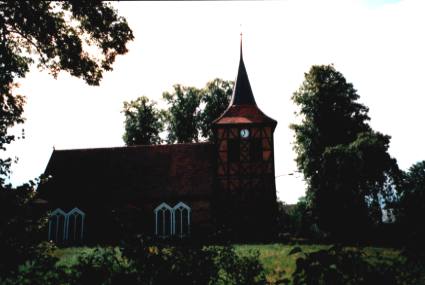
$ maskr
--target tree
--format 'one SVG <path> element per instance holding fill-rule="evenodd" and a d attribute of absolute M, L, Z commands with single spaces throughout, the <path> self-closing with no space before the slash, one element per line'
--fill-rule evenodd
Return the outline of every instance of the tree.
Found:
<path fill-rule="evenodd" d="M 46 225 L 47 219 L 44 212 L 39 210 L 35 212 L 33 201 L 34 202 L 36 183 L 31 181 L 15 188 L 10 185 L 0 185 L 0 253 L 0 279 L 4 276 L 12 274 L 17 267 L 28 259 L 37 258 L 40 248 L 39 243 L 46 239 Z"/>
<path fill-rule="evenodd" d="M 401 225 L 404 236 L 404 241 L 407 242 L 409 253 L 413 253 L 417 257 L 425 258 L 425 247 L 423 241 L 425 238 L 425 225 L 423 219 L 425 212 L 425 161 L 420 161 L 411 166 L 404 176 L 403 187 L 400 188 L 397 218 L 397 222 Z"/>
<path fill-rule="evenodd" d="M 0 151 L 5 151 L 8 144 L 15 140 L 15 136 L 11 134 L 8 134 L 8 129 L 12 127 L 18 123 L 23 123 L 22 112 L 23 114 L 23 108 L 25 101 L 24 97 L 19 95 L 12 95 L 11 92 L 7 92 L 3 93 L 4 89 L 0 85 Z M 10 172 L 10 167 L 12 162 L 12 158 L 0 158 L 0 188 L 4 183 Z M 2 76 L 0 70 L 0 77 Z"/>
<path fill-rule="evenodd" d="M 126 42 L 133 40 L 133 35 L 124 18 L 118 16 L 116 11 L 107 3 L 100 1 L 54 1 L 24 0 L 20 1 L 6 1 L 0 2 L 0 150 L 6 150 L 7 145 L 17 138 L 13 134 L 8 134 L 8 130 L 15 125 L 24 122 L 22 115 L 24 109 L 25 97 L 13 93 L 17 85 L 15 79 L 24 78 L 32 63 L 36 63 L 39 68 L 46 69 L 55 77 L 62 71 L 67 71 L 72 75 L 83 79 L 90 85 L 98 85 L 102 77 L 104 71 L 110 71 L 117 55 L 127 53 Z M 34 197 L 36 184 L 32 181 L 16 188 L 5 182 L 10 172 L 11 158 L 0 159 L 0 200 L 1 204 L 0 235 L 0 250 L 2 254 L 0 261 L 0 272 L 9 272 L 34 251 L 36 233 L 43 218 L 43 214 L 37 219 L 29 210 Z"/>
<path fill-rule="evenodd" d="M 163 97 L 169 105 L 168 110 L 164 112 L 168 134 L 167 139 L 168 143 L 182 143 L 199 142 L 199 137 L 198 133 L 199 125 L 199 108 L 201 96 L 201 90 L 194 87 L 187 87 L 177 84 L 173 86 L 174 90 L 172 93 L 166 92 L 163 93 Z"/>
<path fill-rule="evenodd" d="M 409 169 L 405 174 L 404 186 L 401 191 L 400 196 L 400 204 L 402 212 L 400 218 L 404 220 L 408 223 L 415 223 L 423 225 L 423 221 L 421 218 L 425 212 L 425 161 L 421 161 L 412 165 Z"/>
<path fill-rule="evenodd" d="M 75 1 L 57 2 L 28 0 L 16 2 L 1 2 L 0 7 L 0 36 L 2 37 L 1 50 L 4 71 L 2 85 L 12 84 L 14 77 L 24 77 L 31 63 L 37 61 L 39 66 L 47 69 L 56 77 L 61 70 L 70 72 L 74 76 L 83 78 L 88 84 L 98 85 L 104 71 L 112 70 L 112 65 L 117 54 L 123 54 L 127 52 L 126 43 L 133 39 L 133 35 L 124 18 L 118 16 L 115 10 L 107 3 L 100 1 Z M 98 53 L 89 54 L 87 48 L 83 49 L 85 45 L 96 48 Z"/>
<path fill-rule="evenodd" d="M 308 186 L 307 191 L 307 200 L 320 228 L 330 232 L 336 237 L 345 237 L 358 238 L 361 233 L 365 231 L 365 227 L 381 222 L 381 205 L 394 195 L 394 186 L 398 168 L 395 160 L 391 158 L 388 152 L 390 137 L 372 130 L 368 123 L 368 108 L 357 102 L 359 96 L 351 83 L 347 82 L 343 75 L 332 66 L 313 66 L 305 76 L 305 79 L 299 90 L 294 93 L 292 99 L 301 108 L 297 114 L 301 119 L 301 123 L 290 125 L 295 132 L 295 149 L 297 156 L 296 160 L 299 170 L 303 173 Z"/>
<path fill-rule="evenodd" d="M 0 149 L 4 150 L 6 145 L 16 138 L 12 135 L 7 135 L 7 129 L 18 123 L 24 122 L 22 116 L 24 101 L 24 97 L 13 94 L 13 89 L 16 85 L 15 80 L 24 77 L 29 70 L 31 64 L 37 63 L 39 68 L 47 69 L 55 78 L 61 70 L 69 72 L 71 75 L 82 78 L 90 85 L 98 85 L 102 77 L 104 71 L 112 70 L 112 65 L 116 56 L 127 52 L 126 43 L 133 39 L 133 35 L 124 18 L 118 16 L 116 11 L 107 3 L 100 1 L 52 1 L 25 0 L 21 1 L 9 1 L 0 3 L 0 129 Z M 10 160 L 2 160 L 0 176 L 6 174 Z M 88 50 L 94 50 L 90 54 Z"/>
<path fill-rule="evenodd" d="M 125 132 L 123 136 L 123 139 L 126 145 L 148 145 L 161 143 L 160 133 L 163 129 L 163 123 L 161 119 L 161 112 L 156 107 L 156 103 L 150 100 L 146 97 L 142 96 L 133 101 L 128 102 L 124 102 L 123 112 L 125 116 Z"/>
<path fill-rule="evenodd" d="M 126 130 L 123 138 L 127 145 L 142 144 L 154 144 L 162 142 L 158 134 L 163 130 L 165 124 L 168 134 L 167 139 L 168 143 L 182 143 L 197 142 L 201 139 L 212 141 L 213 137 L 212 128 L 212 122 L 220 116 L 228 106 L 232 93 L 232 88 L 233 82 L 216 78 L 208 82 L 204 88 L 188 87 L 177 84 L 173 86 L 173 92 L 163 92 L 163 98 L 168 104 L 168 109 L 159 111 L 155 107 L 155 103 L 150 103 L 146 97 L 142 97 L 133 102 L 125 102 L 123 112 L 126 117 L 125 128 Z"/>
<path fill-rule="evenodd" d="M 207 140 L 212 141 L 213 137 L 212 126 L 212 122 L 220 116 L 226 109 L 229 105 L 230 100 L 232 95 L 233 85 L 233 81 L 227 81 L 220 79 L 216 78 L 206 84 L 205 88 L 202 89 L 201 103 L 206 104 L 200 114 L 200 120 L 199 125 L 202 137 L 206 138 Z"/>

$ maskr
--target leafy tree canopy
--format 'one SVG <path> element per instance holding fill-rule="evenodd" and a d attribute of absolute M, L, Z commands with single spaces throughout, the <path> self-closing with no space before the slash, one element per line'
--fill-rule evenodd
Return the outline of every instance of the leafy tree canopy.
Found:
<path fill-rule="evenodd" d="M 164 112 L 168 134 L 167 139 L 168 143 L 181 143 L 198 142 L 199 140 L 198 132 L 199 124 L 199 108 L 201 97 L 201 90 L 194 87 L 187 87 L 177 84 L 176 84 L 172 93 L 166 92 L 163 93 L 163 97 L 169 105 L 169 109 Z"/>
<path fill-rule="evenodd" d="M 8 1 L 0 3 L 0 144 L 0 148 L 4 150 L 5 145 L 13 141 L 15 137 L 7 134 L 7 129 L 18 123 L 24 122 L 22 116 L 24 101 L 22 96 L 12 94 L 16 79 L 25 77 L 32 63 L 37 63 L 38 67 L 47 69 L 55 78 L 61 70 L 69 72 L 71 75 L 82 78 L 90 85 L 98 85 L 104 72 L 111 70 L 116 56 L 127 52 L 126 43 L 133 39 L 133 34 L 125 19 L 118 16 L 116 11 L 107 2 L 97 1 L 55 1 L 23 0 L 21 1 Z M 10 160 L 0 161 L 1 169 L 0 175 L 6 174 Z"/>
<path fill-rule="evenodd" d="M 98 85 L 104 70 L 110 70 L 117 54 L 123 54 L 127 52 L 126 43 L 133 39 L 133 35 L 124 18 L 118 16 L 115 10 L 107 3 L 100 1 L 73 1 L 55 2 L 26 0 L 28 1 L 4 2 L 0 4 L 0 31 L 2 39 L 1 49 L 2 61 L 2 88 L 6 87 L 17 77 L 24 77 L 31 63 L 37 61 L 39 66 L 47 68 L 55 77 L 61 69 L 70 72 L 73 76 L 82 77 L 88 84 Z M 95 47 L 98 52 L 90 55 L 87 47 Z"/>
<path fill-rule="evenodd" d="M 133 39 L 133 35 L 124 18 L 118 16 L 116 11 L 107 2 L 87 0 L 56 1 L 24 0 L 20 1 L 0 1 L 0 150 L 5 150 L 7 145 L 15 139 L 14 135 L 8 134 L 8 129 L 24 121 L 22 115 L 26 98 L 13 92 L 16 87 L 16 79 L 25 77 L 32 64 L 36 63 L 39 68 L 47 69 L 55 78 L 61 70 L 83 79 L 90 85 L 98 85 L 102 77 L 104 71 L 110 71 L 116 56 L 127 52 L 126 43 Z M 35 194 L 34 190 L 36 183 L 32 181 L 16 188 L 5 182 L 10 172 L 11 159 L 0 159 L 0 252 L 2 252 L 0 260 L 0 272 L 9 272 L 30 256 L 35 250 L 41 227 L 46 222 L 41 212 L 39 217 L 29 210 Z"/>
<path fill-rule="evenodd" d="M 212 128 L 212 122 L 216 119 L 225 111 L 229 104 L 232 95 L 233 87 L 233 82 L 220 79 L 216 78 L 206 84 L 205 88 L 202 89 L 202 93 L 201 102 L 205 104 L 204 108 L 200 114 L 199 118 L 200 120 L 199 125 L 202 137 L 206 138 L 207 140 L 212 141 L 213 137 Z"/>
<path fill-rule="evenodd" d="M 8 129 L 15 125 L 17 123 L 23 123 L 22 112 L 23 114 L 23 107 L 26 99 L 22 96 L 16 95 L 14 96 L 10 93 L 0 93 L 0 151 L 6 150 L 6 145 L 10 144 L 15 138 L 15 136 L 11 134 L 8 134 Z M 12 158 L 0 158 L 0 187 L 4 184 L 6 178 L 9 174 L 10 167 L 12 162 Z M 1 72 L 0 75 L 1 78 Z"/>
<path fill-rule="evenodd" d="M 405 187 L 406 192 L 402 195 L 407 195 L 407 193 L 410 193 L 416 195 L 425 197 L 425 161 L 421 161 L 414 164 L 410 167 L 408 172 L 406 174 L 406 189 Z"/>
<path fill-rule="evenodd" d="M 425 246 L 423 242 L 425 238 L 425 225 L 423 218 L 425 211 L 425 161 L 420 161 L 411 166 L 404 176 L 403 186 L 399 192 L 400 200 L 399 200 L 397 220 L 402 227 L 404 235 L 404 241 L 407 242 L 408 249 L 410 253 L 416 256 L 420 256 L 425 260 Z"/>
<path fill-rule="evenodd" d="M 357 102 L 359 96 L 351 83 L 347 82 L 343 75 L 332 66 L 313 66 L 305 76 L 304 82 L 291 98 L 300 107 L 298 114 L 302 123 L 290 125 L 295 132 L 295 150 L 297 154 L 296 161 L 299 169 L 303 174 L 308 185 L 307 194 L 308 202 L 321 228 L 334 233 L 349 235 L 362 232 L 361 228 L 371 223 L 381 221 L 381 204 L 386 198 L 390 198 L 394 193 L 393 184 L 398 172 L 396 161 L 389 156 L 388 151 L 390 137 L 372 130 L 368 123 L 368 108 Z"/>
<path fill-rule="evenodd" d="M 163 123 L 161 119 L 161 112 L 156 107 L 156 103 L 151 101 L 146 97 L 142 96 L 133 101 L 128 102 L 124 102 L 123 112 L 125 116 L 125 132 L 123 136 L 123 139 L 126 145 L 139 145 L 141 144 L 146 145 L 157 144 L 161 143 L 160 133 L 163 129 Z"/>
<path fill-rule="evenodd" d="M 233 82 L 217 78 L 208 82 L 204 88 L 189 87 L 178 84 L 173 86 L 173 92 L 163 92 L 163 98 L 169 106 L 166 110 L 157 110 L 155 102 L 149 102 L 149 99 L 145 97 L 139 97 L 136 101 L 124 102 L 125 126 L 125 132 L 123 139 L 127 145 L 142 144 L 154 144 L 161 143 L 162 139 L 159 135 L 166 126 L 168 143 L 184 143 L 197 142 L 204 139 L 213 141 L 212 122 L 220 116 L 228 106 L 232 94 Z"/>

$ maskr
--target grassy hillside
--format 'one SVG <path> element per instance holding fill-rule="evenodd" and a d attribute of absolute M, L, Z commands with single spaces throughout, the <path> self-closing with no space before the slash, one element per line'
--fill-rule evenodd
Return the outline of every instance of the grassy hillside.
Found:
<path fill-rule="evenodd" d="M 259 245 L 236 245 L 237 252 L 243 254 L 257 251 L 259 254 L 259 258 L 266 272 L 267 280 L 270 282 L 274 282 L 280 278 L 285 277 L 290 279 L 290 277 L 295 270 L 296 266 L 296 259 L 301 255 L 299 254 L 288 255 L 290 251 L 294 248 L 294 245 L 272 244 L 261 244 Z M 384 257 L 395 260 L 399 258 L 399 251 L 394 249 L 371 247 L 363 248 L 365 252 L 367 260 L 373 263 L 380 260 Z M 327 245 L 319 245 L 315 244 L 313 245 L 300 245 L 302 251 L 308 253 L 331 247 Z"/>
<path fill-rule="evenodd" d="M 241 245 L 235 245 L 236 251 L 238 254 L 245 255 L 255 253 L 259 255 L 260 261 L 264 267 L 267 279 L 271 284 L 283 277 L 289 278 L 295 270 L 296 264 L 296 260 L 301 254 L 288 255 L 294 245 L 272 244 L 243 244 Z M 74 247 L 72 248 L 64 248 L 56 250 L 57 251 L 53 254 L 60 259 L 58 264 L 65 265 L 71 265 L 77 262 L 78 255 L 85 253 L 91 253 L 95 248 L 83 247 Z M 394 249 L 372 247 L 368 247 L 364 249 L 366 259 L 371 262 L 382 261 L 383 257 L 390 260 L 395 260 L 399 258 L 399 251 Z M 305 252 L 314 252 L 319 250 L 328 248 L 330 246 L 324 245 L 300 245 L 301 249 Z M 116 254 L 120 254 L 118 250 Z"/>

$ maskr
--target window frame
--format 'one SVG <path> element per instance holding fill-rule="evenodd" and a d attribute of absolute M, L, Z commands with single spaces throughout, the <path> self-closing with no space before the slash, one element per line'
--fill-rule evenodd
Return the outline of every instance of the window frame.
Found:
<path fill-rule="evenodd" d="M 52 218 L 56 218 L 56 229 L 55 242 L 59 242 L 58 236 L 59 230 L 59 225 L 58 221 L 59 217 L 63 216 L 64 220 L 62 235 L 62 242 L 66 242 L 69 241 L 69 219 L 73 214 L 75 217 L 75 224 L 77 220 L 75 213 L 81 217 L 81 233 L 79 239 L 73 239 L 73 241 L 82 241 L 84 236 L 84 226 L 85 214 L 82 210 L 77 207 L 75 207 L 68 212 L 63 211 L 61 208 L 57 208 L 49 214 L 48 240 L 52 240 Z M 74 225 L 74 230 L 76 227 Z"/>
<path fill-rule="evenodd" d="M 167 203 L 163 202 L 154 209 L 155 217 L 155 235 L 162 238 L 166 238 L 169 236 L 162 234 L 164 235 L 159 235 L 158 230 L 159 223 L 158 220 L 158 212 L 163 210 L 164 209 L 169 210 L 170 212 L 170 236 L 173 236 L 173 225 L 174 215 L 173 208 L 168 205 Z M 165 215 L 164 213 L 163 229 L 163 233 L 165 233 L 165 224 L 166 226 L 165 219 Z"/>
<path fill-rule="evenodd" d="M 173 235 L 182 238 L 190 235 L 190 224 L 191 220 L 190 218 L 191 212 L 191 208 L 186 204 L 182 202 L 179 202 L 178 204 L 173 207 L 174 214 L 173 225 Z M 180 210 L 180 226 L 181 232 L 180 234 L 176 233 L 176 212 Z M 187 213 L 187 232 L 185 235 L 183 232 L 183 213 L 186 209 Z"/>
<path fill-rule="evenodd" d="M 60 231 L 59 226 L 60 228 L 59 221 L 59 217 L 63 216 L 64 221 L 63 224 L 62 237 L 62 241 L 66 241 L 67 218 L 67 213 L 65 212 L 60 208 L 57 208 L 49 214 L 49 221 L 48 236 L 48 240 L 53 240 L 52 237 L 52 219 L 55 218 L 56 220 L 55 226 L 56 224 L 55 230 L 56 234 L 55 235 L 55 242 L 58 242 L 58 235 Z"/>
<path fill-rule="evenodd" d="M 84 226 L 85 213 L 77 207 L 76 207 L 67 213 L 67 225 L 66 236 L 66 240 L 69 240 L 69 229 L 70 231 L 69 225 L 69 221 L 71 216 L 74 215 L 75 220 L 74 232 L 76 229 L 77 217 L 78 216 L 73 214 L 77 213 L 80 217 L 81 215 L 81 228 L 80 241 L 83 240 Z M 72 241 L 78 241 L 78 239 L 76 238 Z"/>
<path fill-rule="evenodd" d="M 173 207 L 164 202 L 163 202 L 154 209 L 155 219 L 155 236 L 162 238 L 167 238 L 176 236 L 182 238 L 190 235 L 191 219 L 191 207 L 182 201 L 178 203 Z M 159 227 L 159 222 L 158 216 L 159 212 L 164 209 L 170 211 L 170 235 L 160 234 Z M 178 210 L 180 213 L 180 233 L 176 233 L 176 213 Z M 183 233 L 183 215 L 184 211 L 187 211 L 187 224 L 186 222 L 187 229 L 187 233 Z M 165 217 L 162 225 L 166 225 Z M 162 232 L 164 233 L 165 226 Z"/>

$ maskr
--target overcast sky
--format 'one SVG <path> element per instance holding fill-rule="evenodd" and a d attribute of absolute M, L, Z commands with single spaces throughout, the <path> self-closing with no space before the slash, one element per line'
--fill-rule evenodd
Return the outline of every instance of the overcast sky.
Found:
<path fill-rule="evenodd" d="M 278 195 L 286 203 L 295 203 L 306 190 L 301 177 L 285 175 L 296 170 L 293 148 L 293 132 L 287 127 L 296 120 L 294 113 L 297 109 L 291 101 L 292 93 L 298 89 L 311 65 L 332 63 L 358 91 L 361 102 L 370 108 L 371 126 L 376 130 L 392 136 L 390 154 L 397 159 L 400 167 L 406 169 L 416 162 L 425 159 L 424 111 L 425 23 L 425 4 L 424 0 L 386 1 L 382 0 L 372 1 L 317 1 L 287 0 L 289 1 L 255 2 L 120 2 L 115 4 L 121 16 L 126 17 L 136 39 L 128 45 L 129 53 L 117 58 L 113 72 L 106 73 L 100 87 L 89 87 L 81 80 L 62 72 L 56 81 L 47 73 L 33 68 L 26 78 L 20 81 L 19 93 L 27 97 L 25 130 L 26 138 L 11 144 L 8 153 L 19 157 L 19 162 L 13 166 L 12 183 L 18 184 L 39 176 L 44 170 L 54 147 L 58 149 L 122 146 L 123 116 L 120 112 L 124 102 L 143 95 L 160 102 L 161 94 L 177 83 L 200 87 L 213 78 L 235 79 L 239 57 L 239 33 L 244 33 L 244 60 L 257 104 L 268 115 L 278 121 L 275 136 L 275 159 Z"/>

